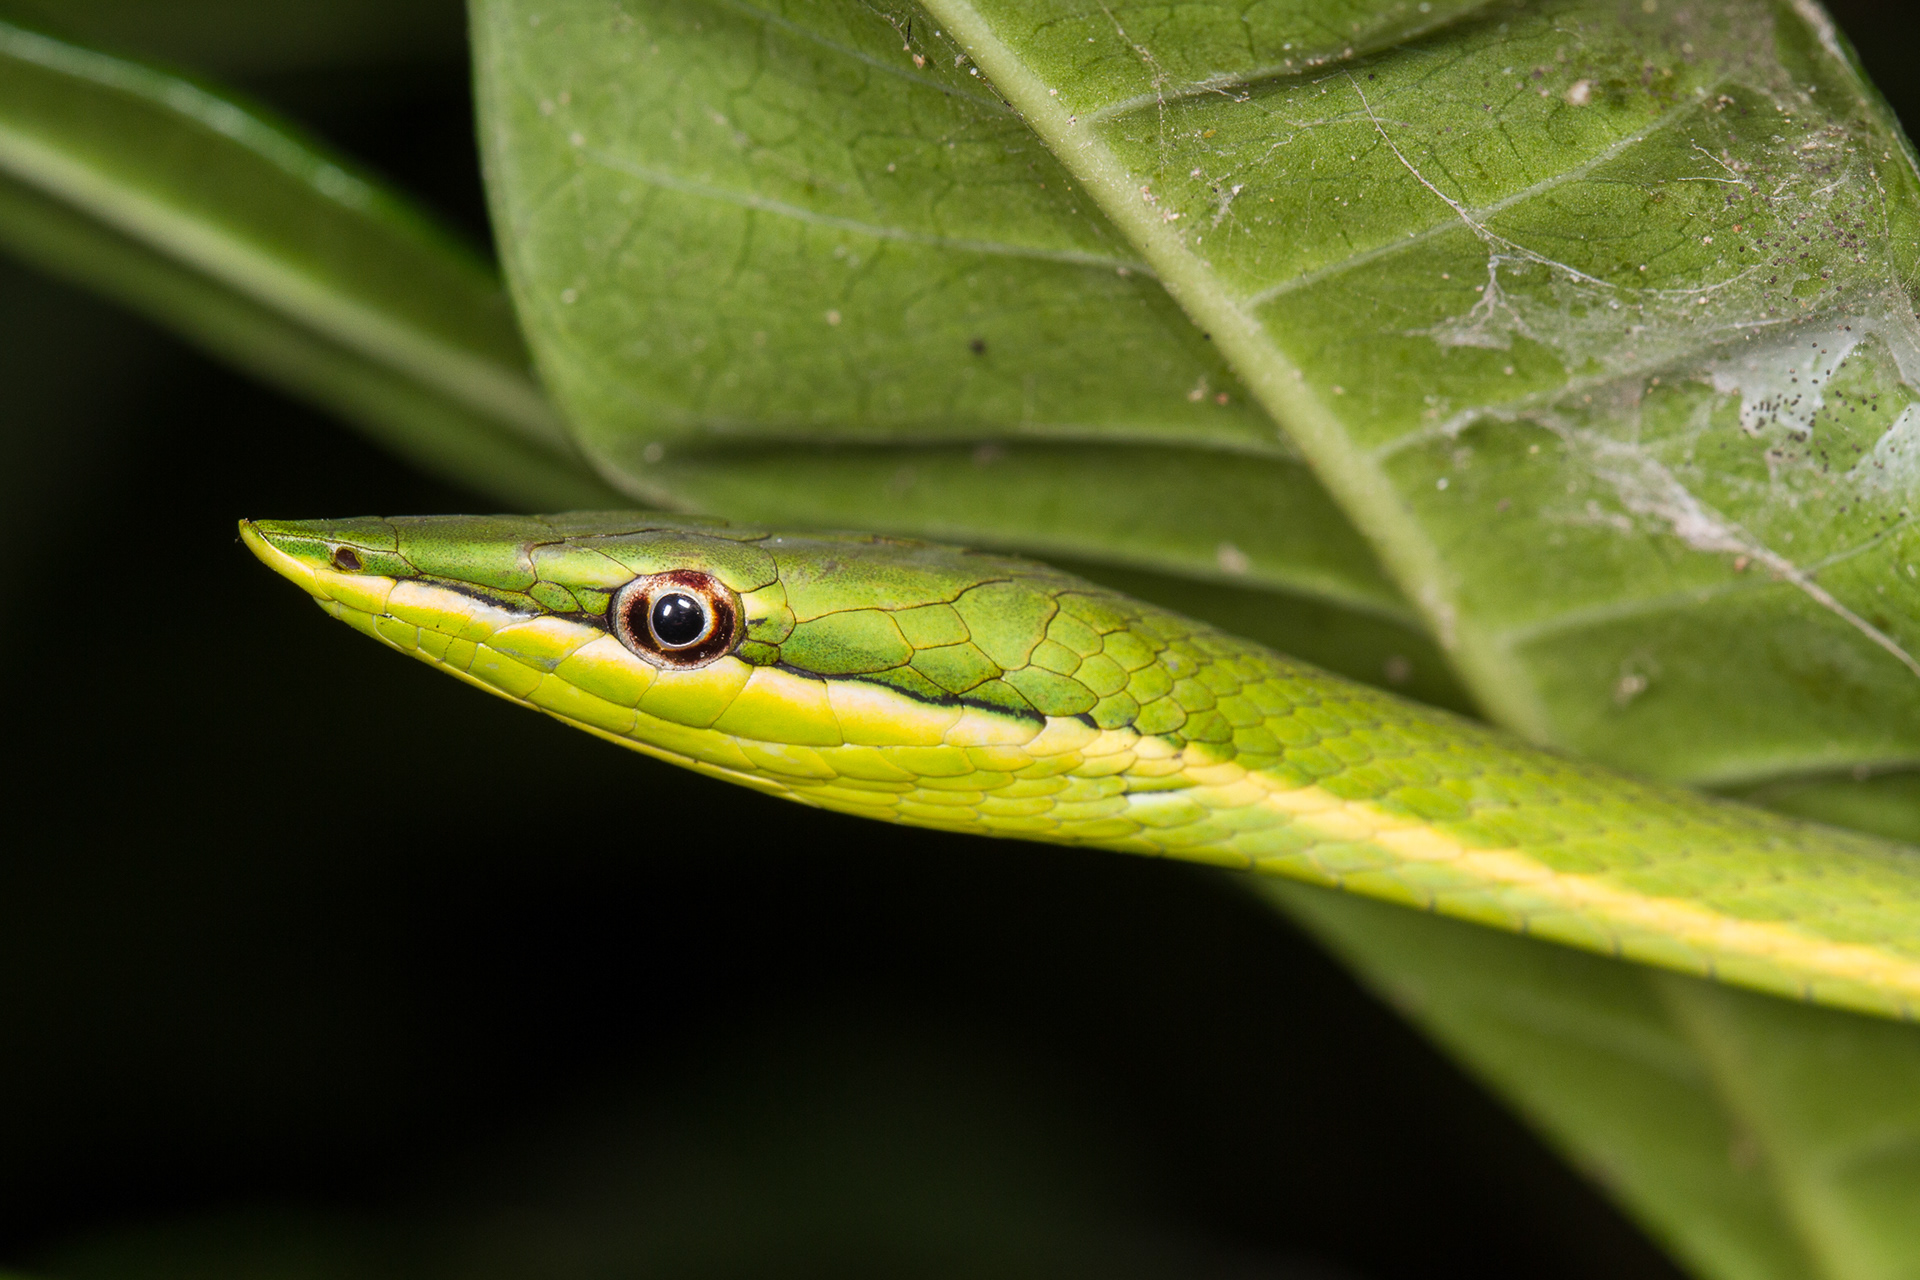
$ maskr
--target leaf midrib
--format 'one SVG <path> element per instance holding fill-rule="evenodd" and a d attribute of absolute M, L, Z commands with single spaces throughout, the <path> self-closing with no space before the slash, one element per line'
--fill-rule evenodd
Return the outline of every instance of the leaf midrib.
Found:
<path fill-rule="evenodd" d="M 1304 371 L 1287 359 L 1267 337 L 1263 326 L 1221 283 L 1211 269 L 1140 196 L 1135 177 L 1091 125 L 1078 120 L 968 0 L 922 0 L 926 10 L 937 19 L 1126 238 L 1139 249 L 1176 302 L 1208 332 L 1259 403 L 1293 437 L 1321 481 L 1379 554 L 1385 567 L 1413 603 L 1488 715 L 1512 729 L 1539 741 L 1549 737 L 1550 720 L 1538 690 L 1516 675 L 1497 645 L 1454 606 L 1453 576 L 1381 468 L 1356 447 L 1331 409 L 1306 387 Z"/>

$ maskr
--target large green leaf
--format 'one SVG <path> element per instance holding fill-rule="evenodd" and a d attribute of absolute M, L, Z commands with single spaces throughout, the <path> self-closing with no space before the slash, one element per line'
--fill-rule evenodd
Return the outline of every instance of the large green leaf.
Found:
<path fill-rule="evenodd" d="M 599 0 L 486 0 L 477 7 L 484 139 L 516 293 L 548 378 L 590 453 L 635 491 L 713 502 L 704 467 L 742 441 L 1059 441 L 1122 522 L 1162 508 L 1159 468 L 1115 461 L 1114 441 L 1292 463 L 1248 399 L 1269 410 L 1441 640 L 1483 708 L 1522 732 L 1642 771 L 1723 786 L 1909 766 L 1920 756 L 1920 538 L 1912 524 L 1914 172 L 1906 149 L 1815 4 L 1733 0 L 1686 6 L 1583 0 L 1490 4 L 1309 3 L 1265 7 L 931 2 L 923 7 L 681 0 L 636 12 Z M 911 526 L 913 502 L 880 494 L 845 503 L 843 520 Z M 1227 503 L 1180 513 L 1216 526 L 1243 519 L 1291 542 L 1285 518 Z M 1006 504 L 1032 512 L 1077 479 L 1064 463 L 1030 496 L 1009 481 Z M 728 498 L 775 518 L 788 502 L 735 484 Z"/>
<path fill-rule="evenodd" d="M 179 78 L 0 23 L 0 239 L 45 265 L 99 287 L 187 332 L 198 341 L 360 421 L 419 462 L 517 502 L 544 505 L 604 504 L 614 497 L 577 459 L 529 371 L 513 317 L 487 269 L 398 199 L 256 111 Z"/>
<path fill-rule="evenodd" d="M 362 424 L 384 444 L 519 509 L 618 505 L 621 496 L 595 480 L 560 436 L 557 423 L 526 378 L 525 355 L 498 287 L 460 248 L 397 198 L 261 114 L 180 77 L 0 25 L 0 55 L 14 72 L 0 91 L 0 234 L 16 252 L 134 305 L 231 360 Z M 1117 451 L 1103 463 L 1120 477 L 1148 465 L 1161 476 L 1170 500 L 1146 512 L 1117 511 L 1087 484 L 1085 467 L 1067 484 L 1049 450 L 961 447 L 828 454 L 773 448 L 719 458 L 677 457 L 674 483 L 654 500 L 749 512 L 771 500 L 787 515 L 816 523 L 843 521 L 872 501 L 894 499 L 920 533 L 984 535 L 983 540 L 1164 571 L 1128 579 L 1128 586 L 1192 610 L 1218 600 L 1246 629 L 1361 678 L 1462 707 L 1466 702 L 1424 633 L 1364 546 L 1299 464 L 1282 449 L 1269 458 L 1175 453 L 1151 445 Z M 1271 611 L 1247 608 L 1248 588 L 1291 589 L 1293 604 L 1273 612 L 1282 626 L 1245 625 Z M 136 17 L 107 6 L 70 15 L 146 34 Z M 1211 578 L 1225 585 L 1197 597 L 1184 579 Z M 191 14 L 174 5 L 175 25 L 193 29 Z M 1036 486 L 1052 499 L 1037 509 L 1028 501 Z"/>
<path fill-rule="evenodd" d="M 749 7 L 666 5 L 640 16 L 592 4 L 479 6 L 475 23 L 485 150 L 507 262 L 546 375 L 585 451 L 639 497 L 763 519 L 882 527 L 1110 560 L 1213 578 L 1238 576 L 1407 619 L 1413 616 L 1271 419 L 1253 403 L 1206 333 L 1196 329 L 1015 112 L 954 62 L 901 51 L 911 14 L 826 5 L 774 16 Z M 832 456 L 789 446 L 837 443 Z"/>

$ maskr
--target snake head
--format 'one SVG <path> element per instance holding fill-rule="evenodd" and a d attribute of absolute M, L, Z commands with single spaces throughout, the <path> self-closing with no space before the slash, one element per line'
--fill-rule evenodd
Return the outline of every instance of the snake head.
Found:
<path fill-rule="evenodd" d="M 641 750 L 763 781 L 782 768 L 835 776 L 850 761 L 824 762 L 819 752 L 855 748 L 1021 747 L 1040 738 L 1177 730 L 1193 717 L 1173 691 L 1181 660 L 1171 627 L 1120 596 L 1032 562 L 922 542 L 862 535 L 776 533 L 677 516 L 579 513 L 544 517 L 438 517 L 242 523 L 241 538 L 263 561 L 307 590 L 328 613 L 385 643 L 495 692 Z"/>

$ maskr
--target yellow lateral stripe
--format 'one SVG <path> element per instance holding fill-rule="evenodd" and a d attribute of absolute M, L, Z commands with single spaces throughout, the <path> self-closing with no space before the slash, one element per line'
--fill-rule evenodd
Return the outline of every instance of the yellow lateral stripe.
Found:
<path fill-rule="evenodd" d="M 1365 802 L 1346 801 L 1317 787 L 1271 791 L 1263 803 L 1309 830 L 1333 840 L 1364 840 L 1410 864 L 1447 864 L 1486 884 L 1520 889 L 1568 911 L 1685 942 L 1711 954 L 1736 955 L 1770 962 L 1795 972 L 1866 984 L 1920 999 L 1920 964 L 1873 948 L 1824 939 L 1788 925 L 1735 918 L 1683 900 L 1640 894 L 1613 886 L 1593 876 L 1556 871 L 1519 848 L 1476 849 L 1430 825 L 1415 823 Z"/>

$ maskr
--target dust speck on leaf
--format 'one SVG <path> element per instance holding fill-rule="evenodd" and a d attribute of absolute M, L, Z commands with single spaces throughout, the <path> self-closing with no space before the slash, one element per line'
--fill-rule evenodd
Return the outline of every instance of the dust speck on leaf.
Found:
<path fill-rule="evenodd" d="M 1618 705 L 1624 707 L 1646 692 L 1650 684 L 1649 678 L 1645 675 L 1637 672 L 1628 672 L 1622 674 L 1615 682 L 1612 692 L 1613 701 Z"/>

